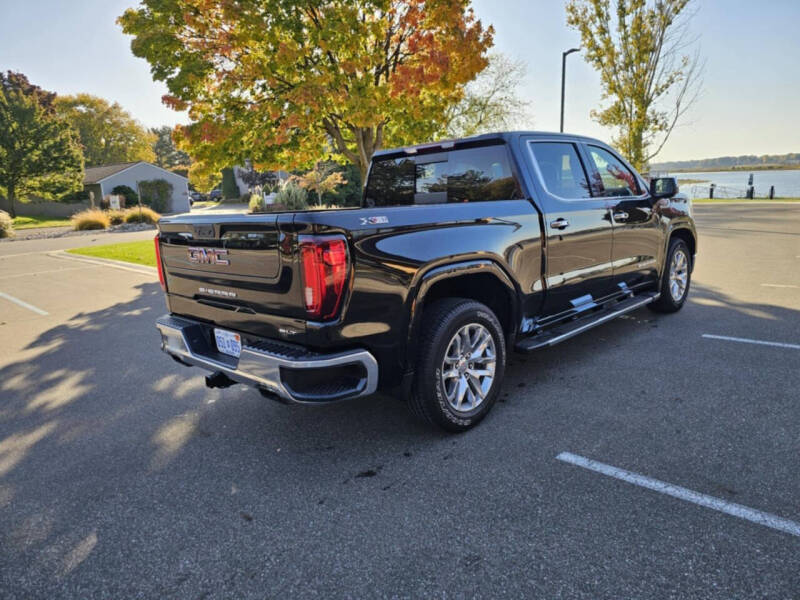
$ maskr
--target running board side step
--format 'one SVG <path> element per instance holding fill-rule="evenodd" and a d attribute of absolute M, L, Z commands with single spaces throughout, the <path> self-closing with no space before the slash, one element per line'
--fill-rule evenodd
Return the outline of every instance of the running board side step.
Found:
<path fill-rule="evenodd" d="M 596 326 L 600 325 L 657 300 L 660 294 L 655 291 L 634 296 L 610 305 L 602 310 L 586 315 L 531 336 L 519 339 L 515 346 L 515 351 L 525 353 L 530 352 L 557 344 Z"/>

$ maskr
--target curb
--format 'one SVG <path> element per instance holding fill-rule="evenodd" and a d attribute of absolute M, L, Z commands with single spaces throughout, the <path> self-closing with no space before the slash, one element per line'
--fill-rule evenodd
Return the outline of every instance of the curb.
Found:
<path fill-rule="evenodd" d="M 96 258 L 91 258 L 70 253 L 64 250 L 59 250 L 45 253 L 50 257 L 70 260 L 102 266 L 110 267 L 133 272 L 149 276 L 153 276 L 157 277 L 158 273 L 157 269 L 154 267 L 110 259 Z"/>
<path fill-rule="evenodd" d="M 714 201 L 692 200 L 692 205 L 762 205 L 766 204 L 773 205 L 800 205 L 800 201 L 796 200 L 774 201 L 766 200 L 762 201 L 758 200 L 744 201 L 720 201 L 712 200 Z"/>

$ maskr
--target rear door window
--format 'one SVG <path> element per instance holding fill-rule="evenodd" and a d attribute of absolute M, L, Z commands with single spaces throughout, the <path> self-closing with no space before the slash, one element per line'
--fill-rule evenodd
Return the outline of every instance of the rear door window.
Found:
<path fill-rule="evenodd" d="M 365 197 L 367 206 L 385 206 L 419 204 L 436 204 L 458 202 L 472 202 L 517 199 L 522 197 L 519 184 L 513 172 L 505 145 L 492 145 L 418 156 L 374 160 L 371 168 Z"/>
<path fill-rule="evenodd" d="M 637 196 L 641 194 L 636 176 L 615 156 L 603 148 L 590 145 L 586 147 L 590 158 L 599 176 L 601 185 L 597 195 L 604 197 L 614 197 Z"/>
<path fill-rule="evenodd" d="M 589 198 L 591 195 L 586 174 L 574 144 L 567 142 L 532 142 L 531 147 L 541 178 L 542 182 L 549 193 L 561 198 L 570 199 Z"/>

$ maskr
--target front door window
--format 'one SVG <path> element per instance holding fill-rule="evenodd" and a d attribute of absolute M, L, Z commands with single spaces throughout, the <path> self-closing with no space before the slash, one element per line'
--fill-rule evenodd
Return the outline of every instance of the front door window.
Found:
<path fill-rule="evenodd" d="M 641 194 L 636 177 L 619 159 L 609 152 L 597 146 L 588 146 L 589 155 L 599 176 L 600 184 L 596 194 L 603 197 L 614 197 L 637 196 Z"/>

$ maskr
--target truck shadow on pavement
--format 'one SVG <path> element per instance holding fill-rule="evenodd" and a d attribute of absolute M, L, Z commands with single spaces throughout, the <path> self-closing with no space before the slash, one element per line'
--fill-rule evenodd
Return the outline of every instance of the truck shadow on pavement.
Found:
<path fill-rule="evenodd" d="M 381 494 L 413 495 L 426 486 L 438 486 L 443 464 L 474 478 L 476 466 L 460 459 L 480 449 L 484 473 L 499 470 L 510 445 L 558 446 L 584 407 L 591 418 L 593 409 L 563 382 L 580 372 L 579 388 L 605 390 L 601 381 L 614 365 L 630 363 L 630 354 L 661 344 L 665 355 L 682 350 L 687 332 L 697 337 L 697 323 L 720 323 L 735 313 L 757 322 L 800 324 L 800 311 L 764 304 L 742 304 L 715 290 L 694 286 L 689 307 L 680 316 L 660 317 L 643 310 L 545 352 L 527 357 L 512 355 L 498 406 L 480 427 L 462 436 L 445 435 L 413 421 L 402 402 L 381 395 L 322 407 L 291 407 L 272 402 L 242 385 L 224 390 L 206 390 L 201 370 L 182 367 L 161 354 L 154 319 L 166 310 L 158 283 L 138 285 L 138 298 L 93 312 L 79 314 L 43 333 L 24 350 L 24 358 L 0 368 L 0 588 L 15 595 L 44 595 L 69 582 L 72 592 L 160 595 L 180 590 L 182 573 L 203 570 L 198 548 L 251 541 L 283 549 L 271 564 L 275 571 L 292 560 L 278 523 L 288 526 L 291 535 L 319 537 L 358 507 L 381 512 Z M 324 522 L 312 536 L 306 515 L 315 515 Z M 78 586 L 81 576 L 90 580 L 88 589 Z M 652 369 L 670 368 L 652 359 Z M 624 394 L 613 402 L 631 402 Z"/>

